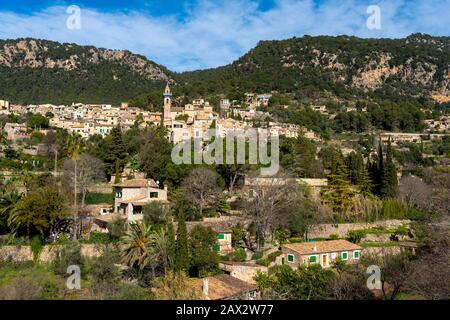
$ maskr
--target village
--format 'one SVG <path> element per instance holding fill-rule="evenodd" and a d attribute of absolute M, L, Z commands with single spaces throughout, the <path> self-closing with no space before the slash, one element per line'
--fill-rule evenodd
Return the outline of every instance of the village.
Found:
<path fill-rule="evenodd" d="M 232 132 L 254 127 L 254 119 L 260 120 L 258 127 L 266 129 L 272 137 L 282 137 L 303 143 L 322 144 L 323 140 L 317 133 L 295 124 L 270 121 L 270 114 L 258 110 L 269 105 L 271 94 L 246 93 L 242 106 L 223 98 L 217 107 L 202 99 L 196 99 L 182 106 L 174 106 L 171 89 L 168 84 L 164 89 L 162 112 L 151 112 L 123 103 L 119 106 L 74 103 L 70 106 L 42 105 L 15 105 L 0 99 L 0 115 L 8 119 L 35 118 L 34 126 L 30 128 L 30 122 L 4 122 L 3 129 L 5 142 L 2 153 L 26 154 L 30 158 L 48 155 L 47 167 L 39 163 L 39 158 L 32 160 L 31 171 L 41 172 L 48 171 L 56 181 L 61 178 L 75 184 L 72 210 L 76 211 L 75 225 L 66 229 L 69 233 L 78 232 L 77 238 L 87 239 L 80 252 L 88 257 L 99 257 L 102 251 L 88 240 L 94 236 L 111 234 L 113 225 L 124 223 L 125 233 L 144 224 L 165 225 L 164 230 L 174 230 L 175 251 L 180 235 L 180 222 L 188 235 L 211 231 L 214 240 L 209 239 L 202 254 L 210 250 L 215 256 L 206 263 L 194 266 L 197 273 L 188 280 L 199 293 L 200 299 L 260 299 L 270 295 L 259 279 L 267 277 L 278 267 L 288 266 L 294 269 L 314 265 L 326 270 L 339 268 L 343 265 L 356 265 L 367 256 L 376 259 L 406 254 L 415 255 L 422 245 L 415 216 L 409 212 L 427 211 L 419 201 L 430 201 L 432 191 L 421 190 L 427 186 L 423 180 L 394 169 L 392 187 L 401 188 L 397 200 L 378 200 L 367 185 L 368 174 L 364 163 L 344 169 L 344 157 L 356 162 L 358 149 L 349 143 L 339 143 L 331 157 L 331 165 L 323 173 L 297 176 L 281 173 L 274 177 L 262 177 L 244 169 L 239 163 L 232 168 L 227 167 L 229 181 L 216 185 L 217 174 L 206 168 L 193 169 L 185 178 L 180 188 L 193 207 L 183 207 L 175 189 L 178 183 L 153 179 L 148 170 L 139 170 L 136 165 L 119 163 L 120 155 L 113 162 L 106 178 L 97 179 L 89 172 L 94 170 L 90 158 L 79 164 L 78 188 L 82 188 L 82 204 L 77 203 L 77 179 L 70 178 L 67 167 L 78 159 L 68 153 L 62 169 L 55 142 L 45 144 L 45 137 L 56 130 L 64 130 L 69 137 L 77 137 L 88 142 L 97 136 L 104 140 L 120 128 L 119 134 L 164 128 L 164 139 L 173 145 L 204 136 L 208 129 L 214 128 L 221 138 Z M 409 143 L 423 144 L 448 137 L 449 122 L 447 117 L 427 123 L 433 132 L 416 133 L 384 132 L 378 134 L 378 144 L 371 147 L 368 153 L 383 158 L 382 152 L 387 144 L 387 166 L 391 164 L 391 148 L 400 149 Z M 54 244 L 46 244 L 37 257 L 30 246 L 1 245 L 0 254 L 16 261 L 36 260 L 48 262 L 54 259 L 58 240 L 63 232 L 56 236 L 53 230 Z M 24 194 L 32 192 L 20 180 L 21 172 L 13 169 L 2 170 L 5 188 L 15 188 Z M 334 177 L 348 170 L 360 170 L 351 184 L 344 184 Z M 180 220 L 180 213 L 168 214 L 172 210 L 194 210 L 195 218 Z M 87 193 L 101 199 L 84 202 Z M 139 260 L 128 260 L 131 267 L 141 266 Z M 314 112 L 326 113 L 326 107 L 313 107 Z M 364 201 L 369 208 L 357 207 L 357 201 Z M 172 257 L 166 256 L 163 264 L 165 270 Z M 314 152 L 310 161 L 318 161 L 318 152 Z M 333 198 L 338 194 L 353 203 Z M 380 296 L 382 291 L 374 289 L 374 294 Z M 370 218 L 361 218 L 362 215 L 375 215 Z M 59 191 L 65 183 L 59 181 Z M 37 143 L 29 142 L 38 136 Z M 447 159 L 437 157 L 444 164 Z M 353 218 L 342 218 L 349 213 Z M 294 203 L 303 198 L 305 202 Z M 156 154 L 161 150 L 151 149 Z"/>

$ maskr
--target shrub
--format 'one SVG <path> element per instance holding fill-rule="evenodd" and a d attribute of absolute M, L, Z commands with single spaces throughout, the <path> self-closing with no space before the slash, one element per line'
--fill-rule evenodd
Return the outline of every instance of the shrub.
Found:
<path fill-rule="evenodd" d="M 108 233 L 103 233 L 95 231 L 92 231 L 90 235 L 90 236 L 89 240 L 80 240 L 80 243 L 86 243 L 101 244 L 105 244 L 110 243 L 112 239 Z"/>
<path fill-rule="evenodd" d="M 120 271 L 116 264 L 120 260 L 117 252 L 113 251 L 110 247 L 106 246 L 103 250 L 102 256 L 94 258 L 90 261 L 90 276 L 92 281 L 92 285 L 94 292 L 109 295 L 107 294 L 112 294 L 118 290 L 117 285 L 120 279 Z"/>
<path fill-rule="evenodd" d="M 80 270 L 84 266 L 84 262 L 81 253 L 81 248 L 80 244 L 74 241 L 72 241 L 62 246 L 56 253 L 55 258 L 52 263 L 52 267 L 55 273 L 61 275 L 66 275 L 68 266 L 72 265 L 76 265 L 80 267 Z"/>
<path fill-rule="evenodd" d="M 283 253 L 280 251 L 276 251 L 274 252 L 273 252 L 268 255 L 268 260 L 271 262 L 273 262 L 277 259 L 275 258 L 279 256 Z"/>
<path fill-rule="evenodd" d="M 219 262 L 222 261 L 230 261 L 230 255 L 232 259 L 232 255 L 233 255 L 231 252 L 231 254 L 223 256 L 224 255 L 219 255 L 219 259 L 218 257 Z"/>
<path fill-rule="evenodd" d="M 382 213 L 382 217 L 385 219 L 400 219 L 405 218 L 406 213 L 407 211 L 407 207 L 405 203 L 401 201 L 394 199 L 385 199 L 384 201 L 383 199 Z"/>
<path fill-rule="evenodd" d="M 252 260 L 257 260 L 262 258 L 263 256 L 263 252 L 257 251 L 259 252 L 255 252 L 252 256 Z"/>
<path fill-rule="evenodd" d="M 304 239 L 296 237 L 292 237 L 287 240 L 291 243 L 297 243 L 304 242 Z"/>
<path fill-rule="evenodd" d="M 232 258 L 234 261 L 241 262 L 245 261 L 247 257 L 246 253 L 244 249 L 240 247 L 237 247 L 234 251 L 232 255 Z"/>
<path fill-rule="evenodd" d="M 347 240 L 353 243 L 359 243 L 361 240 L 365 235 L 365 234 L 364 230 L 351 230 L 348 232 L 347 239 Z"/>
<path fill-rule="evenodd" d="M 406 218 L 411 219 L 409 220 L 421 221 L 425 220 L 426 216 L 426 213 L 416 208 L 408 208 L 408 209 L 406 213 Z"/>
<path fill-rule="evenodd" d="M 88 193 L 85 200 L 87 205 L 92 204 L 99 204 L 106 203 L 110 204 L 114 203 L 113 193 Z"/>
<path fill-rule="evenodd" d="M 36 236 L 31 239 L 30 247 L 33 254 L 33 261 L 38 261 L 40 254 L 43 248 L 43 244 L 41 238 L 38 236 Z"/>
<path fill-rule="evenodd" d="M 126 232 L 126 220 L 119 217 L 111 221 L 107 224 L 107 228 L 109 232 L 109 235 L 112 240 L 117 240 L 124 236 Z"/>
<path fill-rule="evenodd" d="M 256 264 L 263 266 L 267 266 L 265 267 L 269 266 L 270 262 L 269 259 L 265 258 L 261 258 L 261 259 L 256 260 Z"/>

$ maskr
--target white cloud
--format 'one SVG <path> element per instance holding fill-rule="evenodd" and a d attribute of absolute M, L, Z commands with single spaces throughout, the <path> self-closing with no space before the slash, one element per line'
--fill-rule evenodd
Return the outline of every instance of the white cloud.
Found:
<path fill-rule="evenodd" d="M 257 2 L 250 0 L 241 0 L 217 2 L 202 0 L 198 5 L 189 9 L 186 17 L 181 20 L 173 16 L 163 16 L 157 17 L 134 11 L 123 13 L 118 12 L 108 13 L 82 7 L 81 16 L 82 30 L 70 30 L 66 28 L 66 7 L 54 6 L 30 15 L 24 15 L 8 12 L 0 12 L 0 38 L 34 37 L 65 42 L 72 42 L 116 49 L 127 49 L 133 52 L 142 54 L 155 61 L 177 71 L 219 66 L 233 61 L 253 47 L 261 40 L 280 39 L 307 34 L 314 35 L 326 34 L 331 35 L 347 34 L 363 37 L 403 37 L 414 32 L 421 32 L 439 35 L 450 35 L 450 26 L 448 19 L 450 15 L 450 0 L 415 0 L 372 1 L 332 0 L 316 3 L 312 0 L 278 0 L 275 7 L 264 12 L 258 11 Z M 366 7 L 371 4 L 380 5 L 382 22 L 381 30 L 369 30 L 366 26 Z"/>

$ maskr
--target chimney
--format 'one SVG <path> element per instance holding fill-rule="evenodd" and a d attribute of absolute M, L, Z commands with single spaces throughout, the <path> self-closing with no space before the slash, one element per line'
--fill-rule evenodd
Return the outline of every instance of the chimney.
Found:
<path fill-rule="evenodd" d="M 207 296 L 208 296 L 209 289 L 208 278 L 203 278 L 203 283 L 202 290 L 204 295 Z"/>
<path fill-rule="evenodd" d="M 313 250 L 315 253 L 317 251 L 317 247 L 318 246 L 314 245 Z"/>

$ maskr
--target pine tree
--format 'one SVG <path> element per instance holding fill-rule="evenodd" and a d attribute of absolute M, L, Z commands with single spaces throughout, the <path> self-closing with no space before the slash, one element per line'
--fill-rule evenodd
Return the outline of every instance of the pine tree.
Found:
<path fill-rule="evenodd" d="M 121 181 L 121 177 L 119 161 L 120 160 L 116 159 L 115 166 L 115 177 L 114 182 L 115 184 L 119 184 Z"/>
<path fill-rule="evenodd" d="M 177 271 L 187 271 L 189 267 L 188 239 L 187 229 L 186 224 L 184 219 L 179 219 L 178 225 L 176 234 L 174 264 L 174 269 Z"/>
<path fill-rule="evenodd" d="M 119 167 L 122 171 L 125 165 L 125 160 L 127 156 L 127 151 L 124 143 L 122 138 L 122 134 L 120 124 L 111 130 L 110 135 L 106 137 L 105 149 L 106 147 L 104 158 L 105 166 L 105 170 L 108 175 L 111 176 L 115 173 L 116 167 L 116 162 L 119 161 Z"/>
<path fill-rule="evenodd" d="M 348 180 L 348 172 L 347 167 L 344 163 L 342 158 L 339 154 L 335 154 L 332 161 L 333 165 L 332 166 L 333 170 L 328 177 L 328 186 L 324 192 L 323 197 L 324 201 L 330 204 L 334 211 L 341 214 L 346 212 L 349 207 L 353 204 L 353 197 L 356 192 L 352 189 L 350 184 Z"/>
<path fill-rule="evenodd" d="M 367 167 L 363 166 L 361 171 L 359 175 L 359 181 L 358 185 L 360 190 L 361 195 L 365 197 L 370 196 L 372 195 L 373 185 L 372 180 L 371 178 Z"/>

